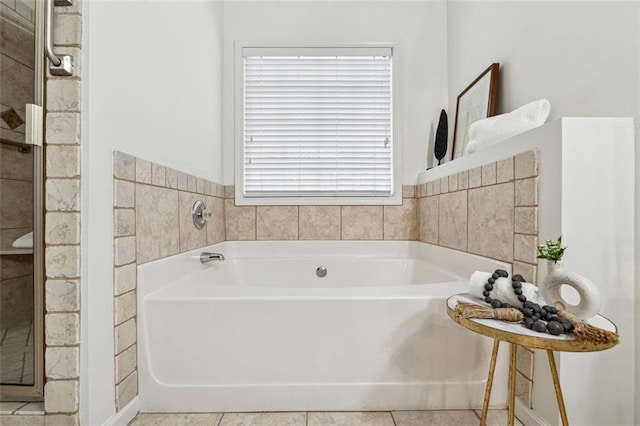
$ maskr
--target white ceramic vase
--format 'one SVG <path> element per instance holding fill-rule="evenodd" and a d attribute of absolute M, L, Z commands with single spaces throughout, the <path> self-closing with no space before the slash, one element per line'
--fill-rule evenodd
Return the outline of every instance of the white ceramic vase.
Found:
<path fill-rule="evenodd" d="M 598 313 L 600 308 L 600 296 L 598 290 L 592 282 L 583 276 L 575 273 L 564 270 L 561 263 L 548 260 L 547 262 L 548 272 L 540 287 L 540 295 L 547 304 L 566 311 L 576 316 L 581 319 L 587 319 L 592 317 Z M 567 285 L 573 288 L 578 293 L 580 300 L 577 305 L 573 305 L 564 300 L 561 294 L 561 285 Z"/>

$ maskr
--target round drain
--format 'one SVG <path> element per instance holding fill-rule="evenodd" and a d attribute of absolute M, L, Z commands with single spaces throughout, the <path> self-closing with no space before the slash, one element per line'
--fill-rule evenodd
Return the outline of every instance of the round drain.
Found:
<path fill-rule="evenodd" d="M 321 278 L 325 277 L 327 274 L 327 268 L 323 266 L 319 266 L 316 270 L 316 275 Z"/>

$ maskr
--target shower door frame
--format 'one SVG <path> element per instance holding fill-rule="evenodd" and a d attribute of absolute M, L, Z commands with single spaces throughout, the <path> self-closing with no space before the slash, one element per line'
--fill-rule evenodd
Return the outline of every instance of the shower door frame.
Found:
<path fill-rule="evenodd" d="M 41 136 L 42 146 L 31 145 L 33 154 L 33 278 L 34 310 L 33 314 L 34 352 L 34 381 L 32 385 L 8 385 L 0 384 L 0 401 L 42 401 L 44 397 L 44 241 L 44 193 L 43 189 L 45 176 L 44 171 L 44 136 Z M 44 108 L 45 104 L 44 89 L 44 81 L 45 77 L 44 64 L 44 2 L 36 0 L 35 5 L 34 52 L 34 94 L 32 102 L 43 107 L 42 128 L 38 130 L 44 134 Z"/>

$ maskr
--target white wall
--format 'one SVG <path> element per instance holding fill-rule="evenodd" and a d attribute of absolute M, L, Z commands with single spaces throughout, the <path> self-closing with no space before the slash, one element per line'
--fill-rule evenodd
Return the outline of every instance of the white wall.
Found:
<path fill-rule="evenodd" d="M 112 243 L 112 157 L 115 149 L 208 179 L 220 182 L 222 178 L 221 147 L 222 3 L 207 1 L 190 1 L 131 0 L 114 2 L 100 1 L 84 3 L 84 46 L 83 157 L 83 214 L 82 279 L 83 313 L 82 424 L 102 424 L 115 412 L 114 399 Z"/>
<path fill-rule="evenodd" d="M 448 1 L 447 6 L 449 104 L 454 111 L 458 94 L 493 62 L 501 62 L 498 107 L 498 113 L 508 112 L 530 101 L 545 98 L 551 102 L 551 120 L 565 116 L 637 116 L 638 70 L 637 58 L 639 45 L 638 2 L 591 1 L 587 2 L 565 1 L 520 1 L 516 2 L 492 1 Z"/>
<path fill-rule="evenodd" d="M 637 118 L 636 125 L 635 166 L 635 207 L 635 251 L 636 257 L 635 262 L 636 268 L 635 281 L 636 285 L 635 300 L 635 328 L 636 332 L 635 345 L 635 358 L 636 362 L 635 369 L 635 397 L 634 418 L 636 422 L 640 421 L 640 363 L 637 361 L 640 360 L 640 206 L 640 137 L 638 129 L 640 126 L 640 120 Z M 640 111 L 640 83 L 637 87 L 637 111 Z M 640 81 L 640 53 L 637 56 L 637 77 Z M 640 6 L 636 12 L 637 22 L 640 22 Z"/>
<path fill-rule="evenodd" d="M 619 116 L 635 118 L 636 147 L 639 141 L 638 128 L 640 108 L 640 3 L 604 1 L 596 2 L 549 2 L 527 1 L 510 2 L 482 1 L 449 1 L 447 5 L 448 71 L 448 93 L 451 110 L 455 110 L 457 96 L 472 80 L 492 62 L 501 62 L 498 108 L 498 113 L 507 112 L 535 99 L 546 98 L 551 102 L 550 120 L 564 116 Z M 626 412 L 605 420 L 600 417 L 606 413 L 596 401 L 589 401 L 590 422 L 615 422 L 633 415 L 631 407 L 626 407 Z M 640 150 L 636 149 L 636 218 L 635 222 L 636 252 L 636 265 L 640 264 L 639 241 L 640 215 L 637 210 L 640 203 L 639 186 Z M 547 408 L 545 416 L 556 409 L 553 394 L 534 384 L 534 403 Z M 634 358 L 631 348 L 624 347 L 625 355 L 630 359 L 640 359 L 640 345 L 636 345 Z M 610 365 L 610 367 L 633 375 L 634 365 Z M 640 320 L 640 308 L 637 302 L 640 298 L 636 296 L 636 331 Z M 636 365 L 636 394 L 639 395 L 640 376 Z M 536 373 L 546 368 L 546 361 L 542 358 Z M 640 410 L 640 405 L 636 396 L 636 420 Z M 636 267 L 636 288 L 640 278 L 640 273 Z M 564 392 L 580 392 L 580 390 L 567 388 Z M 629 236 L 635 232 L 629 228 Z M 593 172 L 598 172 L 596 163 Z"/>
<path fill-rule="evenodd" d="M 221 77 L 222 3 L 213 1 L 171 1 L 159 0 L 143 1 L 129 0 L 116 2 L 102 1 L 92 3 L 93 20 L 89 21 L 91 84 L 93 114 L 92 127 L 97 137 L 112 139 L 111 145 L 133 155 L 175 168 L 214 181 L 221 181 Z"/>
<path fill-rule="evenodd" d="M 417 172 L 426 169 L 427 144 L 434 131 L 429 126 L 437 126 L 440 109 L 446 107 L 446 33 L 445 2 L 386 1 L 305 1 L 297 2 L 279 1 L 241 2 L 231 1 L 224 4 L 224 101 L 223 118 L 224 162 L 224 183 L 229 186 L 234 180 L 234 73 L 234 41 L 310 41 L 359 42 L 373 41 L 398 43 L 395 52 L 394 65 L 400 74 L 400 133 L 402 153 L 402 183 L 415 184 Z"/>

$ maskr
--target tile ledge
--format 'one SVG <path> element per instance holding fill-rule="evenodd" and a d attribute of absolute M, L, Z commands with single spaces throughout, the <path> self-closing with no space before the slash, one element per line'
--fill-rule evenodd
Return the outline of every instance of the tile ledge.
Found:
<path fill-rule="evenodd" d="M 0 416 L 45 416 L 44 406 L 44 402 L 15 401 L 17 402 L 4 402 L 0 404 Z M 17 403 L 12 409 L 5 406 L 12 405 Z"/>

